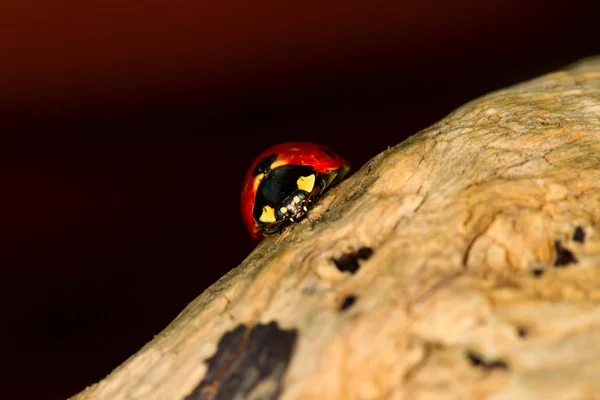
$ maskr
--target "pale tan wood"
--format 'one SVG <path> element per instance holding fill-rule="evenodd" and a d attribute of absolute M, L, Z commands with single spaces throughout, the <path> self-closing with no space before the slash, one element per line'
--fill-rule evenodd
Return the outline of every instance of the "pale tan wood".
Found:
<path fill-rule="evenodd" d="M 446 118 L 374 158 L 324 198 L 304 222 L 262 242 L 246 260 L 194 300 L 164 331 L 100 382 L 79 393 L 74 399 L 181 399 L 191 392 L 203 378 L 208 368 L 203 361 L 213 355 L 223 334 L 239 325 L 277 321 L 282 329 L 297 329 L 298 339 L 283 384 L 282 399 L 386 399 L 425 400 L 434 399 L 553 400 L 600 399 L 600 64 L 600 58 L 592 58 L 545 76 L 478 98 L 451 113 Z M 365 246 L 375 250 L 355 274 L 339 271 L 330 259 Z M 554 268 L 556 239 L 579 262 Z M 349 294 L 357 295 L 357 302 L 346 311 L 339 311 L 340 302 Z M 577 225 L 585 232 L 585 243 L 572 240 Z M 539 277 L 531 271 L 537 268 L 544 271 Z"/>

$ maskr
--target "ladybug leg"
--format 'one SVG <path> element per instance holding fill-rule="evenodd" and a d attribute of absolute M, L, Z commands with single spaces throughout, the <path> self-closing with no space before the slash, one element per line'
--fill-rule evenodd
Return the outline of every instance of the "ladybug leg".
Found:
<path fill-rule="evenodd" d="M 337 184 L 344 179 L 347 175 L 350 169 L 350 165 L 345 165 L 336 171 L 335 170 L 335 175 L 332 179 L 331 183 L 330 183 L 332 186 Z"/>
<path fill-rule="evenodd" d="M 327 174 L 322 180 L 324 181 L 325 187 L 327 187 L 329 186 L 335 181 L 338 176 L 338 171 L 336 170 Z"/>
<path fill-rule="evenodd" d="M 309 195 L 307 202 L 310 203 L 316 201 L 318 198 L 325 190 L 331 180 L 335 178 L 335 171 L 325 176 L 319 176 L 313 190 Z M 330 176 L 333 174 L 334 175 L 330 180 Z"/>
<path fill-rule="evenodd" d="M 321 190 L 323 191 L 327 188 L 332 187 L 336 185 L 341 181 L 342 181 L 349 171 L 350 167 L 348 166 L 344 166 L 339 169 L 332 171 L 325 175 L 323 175 L 321 180 L 324 185 Z"/>
<path fill-rule="evenodd" d="M 317 202 L 320 197 L 326 190 L 331 185 L 336 183 L 336 179 L 338 176 L 338 171 L 333 171 L 326 175 L 320 175 L 317 180 L 315 184 L 315 188 L 313 190 L 309 195 L 308 200 L 307 198 L 307 203 L 312 203 L 312 205 Z"/>
<path fill-rule="evenodd" d="M 263 235 L 269 235 L 277 233 L 280 233 L 287 224 L 288 220 L 280 220 L 263 226 L 262 231 Z"/>

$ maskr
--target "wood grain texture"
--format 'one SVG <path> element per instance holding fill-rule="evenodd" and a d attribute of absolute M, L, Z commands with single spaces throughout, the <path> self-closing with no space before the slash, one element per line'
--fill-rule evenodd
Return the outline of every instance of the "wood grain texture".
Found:
<path fill-rule="evenodd" d="M 102 381 L 79 393 L 74 399 L 144 399 L 223 398 L 299 399 L 430 399 L 557 400 L 600 399 L 600 58 L 592 58 L 539 78 L 482 97 L 464 105 L 439 122 L 378 155 L 321 200 L 306 220 L 262 242 L 248 258 L 193 301 L 165 330 Z"/>

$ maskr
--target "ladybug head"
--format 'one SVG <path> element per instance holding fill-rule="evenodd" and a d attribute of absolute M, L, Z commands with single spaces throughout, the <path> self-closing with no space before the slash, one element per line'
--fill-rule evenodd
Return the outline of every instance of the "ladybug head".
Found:
<path fill-rule="evenodd" d="M 283 165 L 268 171 L 264 176 L 257 189 L 253 213 L 255 221 L 263 226 L 263 232 L 268 233 L 272 230 L 278 230 L 281 224 L 286 221 L 297 222 L 305 217 L 314 194 L 320 191 L 322 179 L 312 166 L 302 165 Z"/>

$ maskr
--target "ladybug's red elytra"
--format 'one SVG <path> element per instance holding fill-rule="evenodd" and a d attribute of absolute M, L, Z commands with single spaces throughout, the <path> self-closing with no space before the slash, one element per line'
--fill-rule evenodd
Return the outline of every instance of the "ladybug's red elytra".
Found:
<path fill-rule="evenodd" d="M 281 231 L 288 223 L 301 221 L 306 215 L 309 209 L 320 196 L 329 188 L 345 178 L 350 168 L 349 163 L 339 155 L 326 146 L 305 142 L 291 142 L 272 146 L 259 155 L 251 165 L 244 179 L 241 195 L 241 211 L 244 222 L 252 238 L 260 241 L 264 236 Z"/>

